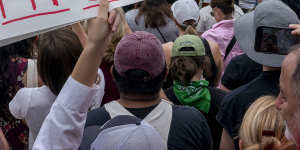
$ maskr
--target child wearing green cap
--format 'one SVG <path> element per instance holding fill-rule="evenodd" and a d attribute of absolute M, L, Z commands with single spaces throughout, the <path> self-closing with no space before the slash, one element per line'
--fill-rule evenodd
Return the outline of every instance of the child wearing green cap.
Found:
<path fill-rule="evenodd" d="M 209 75 L 210 62 L 208 58 L 205 53 L 205 47 L 202 41 L 198 36 L 192 35 L 183 35 L 176 39 L 173 45 L 172 52 L 170 68 L 169 72 L 173 80 L 173 86 L 165 91 L 167 98 L 175 104 L 180 105 L 186 105 L 194 107 L 203 113 L 206 118 L 211 129 L 212 136 L 214 141 L 214 147 L 218 147 L 222 132 L 222 128 L 216 120 L 216 116 L 218 109 L 225 94 L 226 93 L 216 88 L 209 87 L 209 82 L 203 78 L 203 74 Z"/>

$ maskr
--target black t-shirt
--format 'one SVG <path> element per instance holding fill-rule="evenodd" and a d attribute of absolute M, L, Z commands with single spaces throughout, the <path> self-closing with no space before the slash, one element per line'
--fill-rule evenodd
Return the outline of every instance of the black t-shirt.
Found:
<path fill-rule="evenodd" d="M 210 88 L 208 88 L 211 95 L 211 106 L 209 111 L 208 114 L 204 112 L 201 113 L 204 115 L 208 122 L 209 127 L 210 127 L 213 140 L 213 149 L 215 150 L 219 150 L 220 143 L 222 132 L 222 126 L 217 122 L 216 117 L 217 114 L 221 106 L 221 103 L 226 93 L 225 91 L 219 89 L 208 87 Z M 173 102 L 174 104 L 178 105 L 182 105 L 176 96 L 174 92 L 173 87 L 172 87 L 164 91 L 169 100 Z"/>
<path fill-rule="evenodd" d="M 226 69 L 222 78 L 222 84 L 227 88 L 231 90 L 233 90 L 242 86 L 248 83 L 257 77 L 262 71 L 262 65 L 259 64 L 250 59 L 246 54 L 245 54 L 234 57 L 232 60 L 231 60 Z"/>
<path fill-rule="evenodd" d="M 222 106 L 217 116 L 218 121 L 229 134 L 232 138 L 235 138 L 238 134 L 241 123 L 244 115 L 250 105 L 258 98 L 265 95 L 273 95 L 277 96 L 279 92 L 279 88 L 278 84 L 279 84 L 280 71 L 266 71 L 268 72 L 263 72 L 255 79 L 249 83 L 235 90 L 234 90 L 225 96 L 223 102 L 222 101 Z"/>
<path fill-rule="evenodd" d="M 182 149 L 191 150 L 196 150 L 203 149 L 207 150 L 211 149 L 213 144 L 211 139 L 212 139 L 209 127 L 205 118 L 202 113 L 194 108 L 186 106 L 182 106 L 172 105 L 172 119 L 168 139 L 168 150 L 184 150 Z M 109 120 L 111 119 L 110 114 L 105 110 L 105 106 L 100 108 L 92 111 L 88 113 L 86 124 L 86 128 L 92 126 L 101 126 Z M 153 106 L 146 108 L 126 109 L 134 115 L 143 119 L 157 106 Z"/>

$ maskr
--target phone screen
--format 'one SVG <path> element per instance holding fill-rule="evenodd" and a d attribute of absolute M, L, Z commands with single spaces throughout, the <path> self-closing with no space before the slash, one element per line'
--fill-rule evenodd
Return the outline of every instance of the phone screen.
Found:
<path fill-rule="evenodd" d="M 255 45 L 255 51 L 263 53 L 270 53 L 274 54 L 287 55 L 290 47 L 298 43 L 300 43 L 300 37 L 292 35 L 291 32 L 292 30 L 288 28 L 284 28 L 264 27 L 259 27 L 256 32 Z"/>

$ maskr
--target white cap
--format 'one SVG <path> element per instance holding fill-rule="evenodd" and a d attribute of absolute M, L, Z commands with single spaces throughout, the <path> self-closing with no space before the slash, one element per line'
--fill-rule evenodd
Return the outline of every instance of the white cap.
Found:
<path fill-rule="evenodd" d="M 200 16 L 200 11 L 199 7 L 195 1 L 196 0 L 176 0 L 178 1 L 174 2 L 171 8 L 174 17 L 179 24 L 183 26 L 187 26 L 183 23 L 188 20 L 193 20 L 197 23 L 199 22 Z"/>
<path fill-rule="evenodd" d="M 98 134 L 96 138 L 92 140 L 83 140 L 83 142 L 89 142 L 82 144 L 80 148 L 83 150 L 89 150 L 87 149 L 96 150 L 164 150 L 164 146 L 163 141 L 160 135 L 151 125 L 144 121 L 133 116 L 128 116 L 118 116 L 112 119 L 105 124 L 103 126 L 99 131 L 94 130 L 93 132 L 95 132 Z M 82 146 L 86 144 L 88 146 Z"/>

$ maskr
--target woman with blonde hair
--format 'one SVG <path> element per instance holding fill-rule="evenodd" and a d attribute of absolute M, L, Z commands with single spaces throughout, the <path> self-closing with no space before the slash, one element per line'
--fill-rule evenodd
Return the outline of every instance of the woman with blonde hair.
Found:
<path fill-rule="evenodd" d="M 291 143 L 284 137 L 285 127 L 284 121 L 277 110 L 276 111 L 275 100 L 276 98 L 273 96 L 263 96 L 255 101 L 249 108 L 244 116 L 239 135 L 240 140 L 239 145 L 240 150 L 243 150 L 262 147 L 267 147 L 268 144 L 271 149 L 282 149 L 279 147 L 285 147 Z"/>

